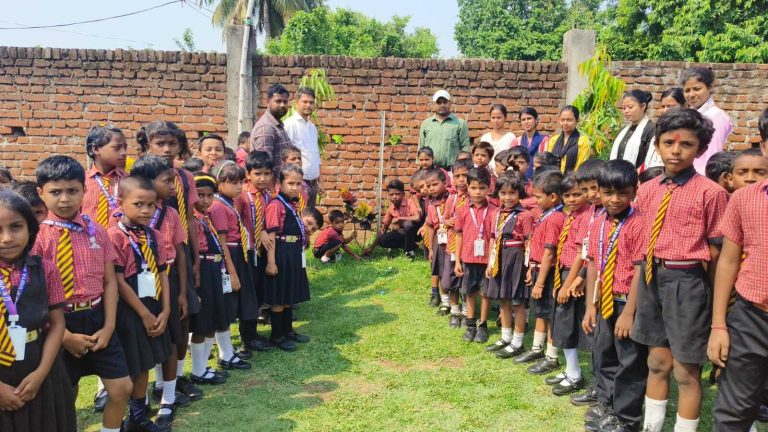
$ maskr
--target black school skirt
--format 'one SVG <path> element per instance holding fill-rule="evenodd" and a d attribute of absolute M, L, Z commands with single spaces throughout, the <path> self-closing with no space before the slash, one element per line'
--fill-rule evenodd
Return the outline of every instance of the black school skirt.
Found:
<path fill-rule="evenodd" d="M 131 307 L 121 299 L 118 304 L 118 310 L 116 332 L 125 354 L 130 376 L 134 377 L 153 368 L 157 364 L 164 362 L 171 355 L 171 342 L 168 327 L 160 336 L 150 337 L 147 333 L 141 319 Z M 141 298 L 140 300 L 149 311 L 156 316 L 162 311 L 162 302 L 151 298 Z M 136 292 L 137 282 L 137 274 L 125 279 Z"/>
<path fill-rule="evenodd" d="M 229 252 L 236 269 L 241 286 L 239 291 L 235 293 L 237 310 L 236 311 L 237 318 L 245 321 L 257 319 L 259 310 L 255 284 L 252 272 L 251 255 L 245 256 L 241 247 L 229 247 Z"/>
<path fill-rule="evenodd" d="M 34 400 L 28 402 L 20 409 L 12 412 L 0 411 L 0 431 L 5 432 L 75 432 L 77 428 L 73 389 L 61 360 L 58 356 L 52 366 L 50 372 L 41 385 Z M 25 360 L 13 363 L 10 367 L 0 366 L 0 382 L 15 387 L 19 385 L 23 379 L 37 368 L 41 360 L 45 334 L 40 333 L 38 340 L 27 344 L 25 351 Z"/>
<path fill-rule="evenodd" d="M 200 273 L 200 286 L 198 293 L 200 300 L 200 311 L 191 317 L 190 324 L 190 330 L 197 334 L 209 334 L 218 331 L 226 331 L 232 323 L 236 321 L 235 308 L 231 306 L 234 302 L 234 293 L 224 294 L 222 289 L 221 264 L 201 258 Z"/>
<path fill-rule="evenodd" d="M 309 287 L 306 269 L 302 267 L 302 247 L 299 242 L 289 243 L 279 240 L 275 241 L 275 261 L 278 271 L 277 276 L 269 276 L 265 278 L 264 290 L 265 296 L 264 303 L 272 305 L 292 305 L 308 301 L 310 297 Z"/>
<path fill-rule="evenodd" d="M 528 293 L 525 286 L 524 277 L 524 249 L 521 247 L 502 247 L 498 274 L 493 278 L 489 278 L 487 297 L 494 299 L 515 300 L 515 304 L 523 304 L 528 298 Z"/>
<path fill-rule="evenodd" d="M 180 292 L 179 277 L 178 269 L 175 264 L 170 264 L 168 275 L 170 291 L 170 312 L 167 325 L 167 331 L 170 337 L 171 343 L 175 345 L 181 344 L 186 339 L 188 339 L 188 335 L 183 333 L 183 329 L 180 316 L 180 310 L 178 298 Z"/>
<path fill-rule="evenodd" d="M 189 315 L 197 314 L 200 309 L 200 304 L 195 286 L 192 265 L 192 261 L 193 263 L 191 247 L 186 243 L 182 245 L 185 253 L 184 257 L 177 257 L 176 259 L 187 259 L 187 292 L 188 314 Z"/>

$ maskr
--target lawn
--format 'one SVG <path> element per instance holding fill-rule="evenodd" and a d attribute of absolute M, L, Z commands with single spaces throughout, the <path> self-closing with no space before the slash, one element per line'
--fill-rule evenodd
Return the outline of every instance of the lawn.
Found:
<path fill-rule="evenodd" d="M 255 354 L 252 371 L 232 372 L 226 385 L 204 388 L 204 399 L 178 411 L 174 427 L 176 431 L 404 431 L 583 431 L 583 409 L 572 406 L 566 397 L 554 397 L 542 378 L 528 375 L 524 368 L 487 354 L 482 345 L 461 341 L 463 331 L 448 328 L 446 318 L 435 316 L 435 310 L 427 305 L 429 290 L 428 266 L 425 261 L 380 255 L 371 261 L 358 264 L 345 257 L 340 263 L 327 266 L 310 259 L 309 270 L 313 300 L 300 308 L 297 329 L 313 338 L 294 353 L 272 352 Z M 91 410 L 95 379 L 83 380 L 78 406 L 80 427 L 88 431 L 97 431 L 101 421 Z M 711 430 L 711 409 L 715 389 L 707 388 L 700 431 Z M 675 408 L 670 402 L 666 429 L 672 430 Z M 499 330 L 490 324 L 491 341 L 498 337 Z M 582 367 L 587 368 L 586 356 L 582 356 Z M 525 346 L 531 346 L 529 334 Z"/>

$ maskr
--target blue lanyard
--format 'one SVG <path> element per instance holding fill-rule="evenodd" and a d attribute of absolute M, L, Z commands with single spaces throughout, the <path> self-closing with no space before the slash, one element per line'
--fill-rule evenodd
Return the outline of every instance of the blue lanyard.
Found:
<path fill-rule="evenodd" d="M 256 215 L 255 202 L 252 195 L 249 191 L 246 191 L 246 195 L 248 196 L 250 207 L 251 213 L 250 211 L 251 219 L 251 227 L 255 236 Z M 269 194 L 264 194 L 266 204 L 270 203 L 269 202 Z M 254 239 L 254 249 L 255 245 L 257 239 Z M 263 192 L 259 192 L 259 196 L 263 194 Z M 262 207 L 262 211 L 264 211 L 264 207 Z M 261 199 L 261 196 L 258 198 Z"/>
<path fill-rule="evenodd" d="M 110 195 L 101 179 L 101 174 L 96 174 L 95 179 L 101 190 L 108 202 L 110 209 L 114 209 L 117 207 L 117 203 L 113 195 Z M 117 188 L 117 185 L 114 186 Z"/>
<path fill-rule="evenodd" d="M 628 215 L 620 221 L 608 243 L 607 250 L 603 254 L 603 241 L 605 232 L 604 230 L 606 221 L 608 220 L 608 216 L 602 221 L 600 230 L 599 245 L 600 269 L 602 273 L 607 265 L 608 258 L 614 247 L 619 234 L 624 224 L 634 212 L 634 208 L 630 208 Z"/>
<path fill-rule="evenodd" d="M 238 233 L 239 235 L 240 228 L 240 224 L 242 224 L 242 220 L 239 213 L 237 211 L 233 205 L 228 202 L 227 202 L 225 198 L 218 194 L 215 195 L 215 196 L 217 200 L 223 204 L 235 214 L 237 218 L 238 222 Z M 250 237 L 247 240 L 249 243 L 250 246 Z"/>
<path fill-rule="evenodd" d="M 83 232 L 84 230 L 82 226 L 76 223 L 59 221 L 47 219 L 41 223 L 48 225 L 53 226 L 64 229 L 67 229 L 74 232 Z M 96 231 L 95 226 L 92 221 L 88 215 L 82 214 L 82 218 L 86 223 L 88 233 L 92 249 L 93 248 L 97 248 L 99 246 L 97 242 L 95 237 Z"/>
<path fill-rule="evenodd" d="M 119 228 L 127 235 L 128 240 L 131 247 L 142 259 L 142 269 L 146 269 L 148 265 L 143 253 L 140 247 L 132 237 L 130 233 L 121 220 L 118 224 Z M 147 244 L 151 252 L 152 239 L 149 232 L 146 228 L 142 228 L 145 233 Z"/>
<path fill-rule="evenodd" d="M 11 288 L 6 286 L 2 277 L 0 277 L 0 295 L 8 311 L 9 317 L 9 321 L 14 322 L 18 321 L 18 311 L 16 305 L 21 297 L 26 287 L 29 280 L 29 267 L 25 264 L 22 271 L 21 279 L 17 287 L 16 297 L 15 302 L 11 297 L 10 292 Z M 9 276 L 9 283 L 10 281 L 10 274 Z"/>
<path fill-rule="evenodd" d="M 156 228 L 157 222 L 158 222 L 161 210 L 160 207 L 156 207 L 156 208 L 149 222 L 149 226 L 154 229 Z"/>
<path fill-rule="evenodd" d="M 198 219 L 202 225 L 203 229 L 208 231 L 211 235 L 214 244 L 219 254 L 222 255 L 221 266 L 221 271 L 225 273 L 225 264 L 222 246 L 212 228 L 208 225 L 208 221 L 204 217 L 202 220 Z"/>
<path fill-rule="evenodd" d="M 564 205 L 560 204 L 559 205 L 554 207 L 545 213 L 538 219 L 537 224 L 538 225 L 539 225 L 545 221 L 545 220 L 558 211 L 562 210 Z"/>
<path fill-rule="evenodd" d="M 285 200 L 282 196 L 278 194 L 277 199 L 281 201 L 292 214 L 296 220 L 299 226 L 301 232 L 302 248 L 305 246 L 306 237 L 305 228 L 302 220 L 299 216 L 295 210 L 292 205 L 285 201 Z"/>

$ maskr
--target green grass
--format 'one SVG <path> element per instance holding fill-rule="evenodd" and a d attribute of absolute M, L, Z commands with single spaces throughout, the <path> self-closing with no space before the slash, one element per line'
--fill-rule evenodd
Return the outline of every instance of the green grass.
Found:
<path fill-rule="evenodd" d="M 313 338 L 294 353 L 273 352 L 255 354 L 251 372 L 233 372 L 226 385 L 204 388 L 204 399 L 178 411 L 174 426 L 176 431 L 412 431 L 582 431 L 584 409 L 573 407 L 566 398 L 554 397 L 541 377 L 531 376 L 510 361 L 500 361 L 485 352 L 483 345 L 466 343 L 461 340 L 463 331 L 448 328 L 446 318 L 436 316 L 434 310 L 427 305 L 430 284 L 427 262 L 380 256 L 372 261 L 357 264 L 346 257 L 341 263 L 327 266 L 311 259 L 309 270 L 313 299 L 300 307 L 297 329 Z M 88 431 L 97 431 L 101 421 L 91 410 L 96 380 L 89 378 L 83 381 L 77 406 L 80 426 Z M 711 430 L 711 412 L 715 389 L 706 388 L 700 431 Z M 676 408 L 670 403 L 665 430 L 672 428 Z M 498 337 L 499 330 L 490 324 L 491 341 Z M 588 371 L 586 356 L 582 356 L 582 367 Z"/>

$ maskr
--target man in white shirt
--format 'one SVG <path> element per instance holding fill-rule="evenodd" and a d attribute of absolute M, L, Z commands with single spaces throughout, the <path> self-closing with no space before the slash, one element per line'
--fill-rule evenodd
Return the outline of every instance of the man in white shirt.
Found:
<path fill-rule="evenodd" d="M 307 206 L 315 208 L 317 195 L 320 189 L 318 184 L 320 173 L 320 155 L 318 143 L 318 131 L 316 127 L 310 120 L 315 107 L 315 95 L 313 89 L 306 87 L 300 87 L 296 95 L 296 110 L 285 122 L 285 129 L 293 144 L 301 150 L 304 179 L 308 186 L 308 199 Z"/>

